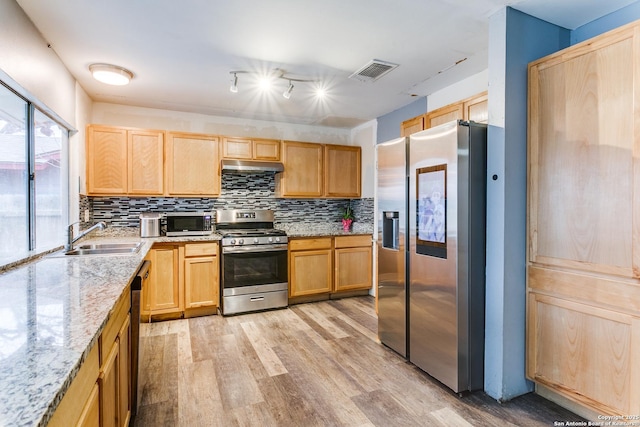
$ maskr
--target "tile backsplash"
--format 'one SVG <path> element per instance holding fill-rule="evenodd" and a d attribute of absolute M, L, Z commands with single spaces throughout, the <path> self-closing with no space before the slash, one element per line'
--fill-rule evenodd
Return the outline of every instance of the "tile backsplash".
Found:
<path fill-rule="evenodd" d="M 356 222 L 374 224 L 374 198 L 354 199 L 304 199 L 276 198 L 275 193 L 275 182 L 273 173 L 254 173 L 252 174 L 226 174 L 222 175 L 221 195 L 216 198 L 133 197 L 80 197 L 80 217 L 84 220 L 84 210 L 89 210 L 91 222 L 104 221 L 113 227 L 137 227 L 139 223 L 139 214 L 143 212 L 201 211 L 214 211 L 218 209 L 242 209 L 246 208 L 274 210 L 276 224 L 298 223 L 339 222 L 344 209 L 350 202 Z"/>

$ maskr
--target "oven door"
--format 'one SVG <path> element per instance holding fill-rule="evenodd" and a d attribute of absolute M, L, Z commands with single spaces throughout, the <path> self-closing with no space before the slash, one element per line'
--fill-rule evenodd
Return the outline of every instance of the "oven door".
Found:
<path fill-rule="evenodd" d="M 267 291 L 269 287 L 275 290 L 288 289 L 287 245 L 266 245 L 261 247 L 237 247 L 223 248 L 222 263 L 222 280 L 221 280 L 223 296 L 240 295 Z"/>

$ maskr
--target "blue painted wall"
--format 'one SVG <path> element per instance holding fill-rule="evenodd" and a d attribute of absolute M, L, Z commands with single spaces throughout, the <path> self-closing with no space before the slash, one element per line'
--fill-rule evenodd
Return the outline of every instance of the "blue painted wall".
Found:
<path fill-rule="evenodd" d="M 576 44 L 610 30 L 634 21 L 640 19 L 640 0 L 628 6 L 597 19 L 573 30 L 571 34 L 571 45 Z"/>
<path fill-rule="evenodd" d="M 402 122 L 427 112 L 427 101 L 426 97 L 421 97 L 410 104 L 385 115 L 377 118 L 377 143 L 381 143 L 400 137 L 400 126 Z"/>

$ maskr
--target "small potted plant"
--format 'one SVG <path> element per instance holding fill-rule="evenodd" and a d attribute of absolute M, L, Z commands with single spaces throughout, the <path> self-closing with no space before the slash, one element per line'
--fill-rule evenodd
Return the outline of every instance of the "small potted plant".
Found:
<path fill-rule="evenodd" d="M 342 222 L 343 230 L 346 232 L 350 231 L 350 228 L 354 220 L 353 211 L 349 202 L 349 205 L 343 210 L 342 217 Z"/>

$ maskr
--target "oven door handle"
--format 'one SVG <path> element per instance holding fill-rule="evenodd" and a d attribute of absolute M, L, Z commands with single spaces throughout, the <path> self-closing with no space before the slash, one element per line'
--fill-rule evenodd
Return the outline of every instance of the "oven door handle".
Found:
<path fill-rule="evenodd" d="M 253 253 L 270 252 L 274 252 L 287 251 L 287 245 L 264 245 L 260 246 L 252 246 L 230 247 L 223 247 L 222 250 L 223 254 L 226 253 Z"/>

